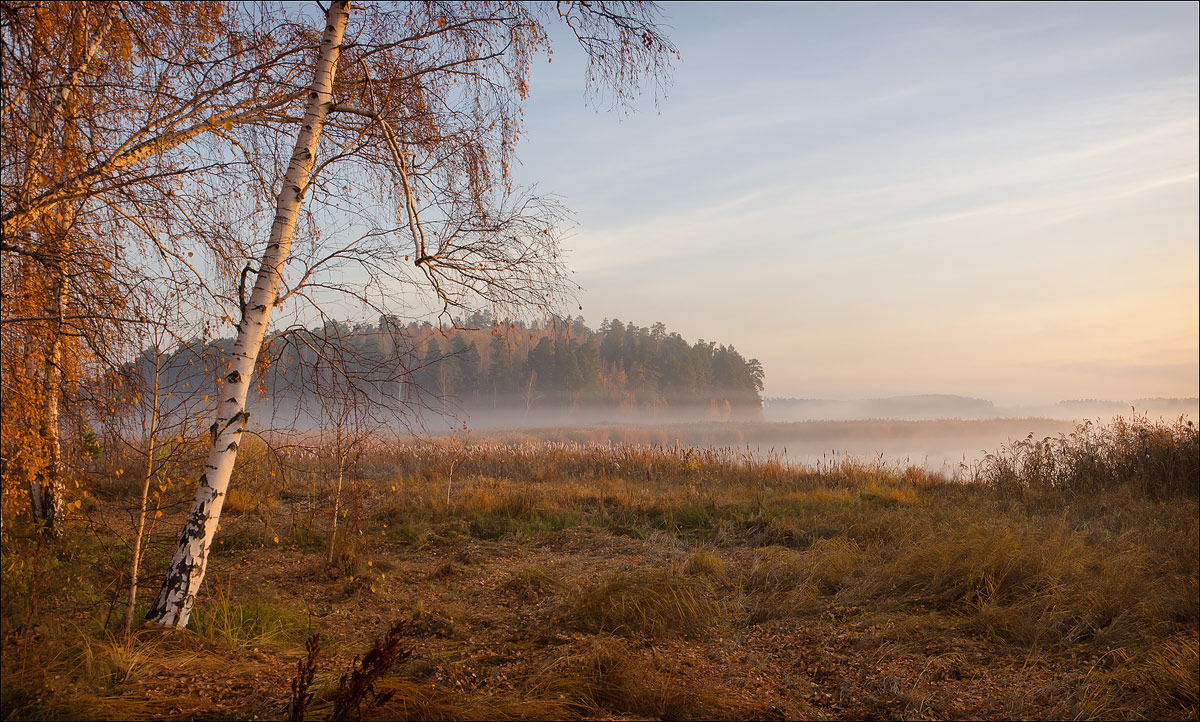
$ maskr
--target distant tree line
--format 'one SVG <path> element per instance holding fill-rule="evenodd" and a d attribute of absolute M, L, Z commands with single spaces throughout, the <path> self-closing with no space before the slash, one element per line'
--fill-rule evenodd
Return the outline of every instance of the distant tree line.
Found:
<path fill-rule="evenodd" d="M 527 322 L 497 319 L 487 313 L 475 313 L 446 327 L 383 316 L 376 324 L 351 325 L 332 320 L 321 328 L 284 333 L 268 341 L 259 391 L 277 404 L 289 399 L 305 407 L 337 378 L 374 397 L 415 406 L 478 409 L 524 408 L 537 409 L 578 406 L 607 407 L 631 410 L 702 407 L 704 414 L 718 418 L 761 410 L 764 370 L 758 359 L 746 359 L 733 347 L 703 340 L 691 343 L 659 322 L 647 328 L 607 319 L 594 331 L 580 317 Z M 168 367 L 174 383 L 223 370 L 232 340 L 218 339 L 208 343 L 194 343 L 178 351 Z"/>
<path fill-rule="evenodd" d="M 483 313 L 456 322 L 461 327 L 439 334 L 435 329 L 411 325 L 403 331 L 410 338 L 424 338 L 419 370 L 412 379 L 417 385 L 442 397 L 460 398 L 466 406 L 487 407 L 518 405 L 529 407 L 599 405 L 636 409 L 703 405 L 720 415 L 761 409 L 764 372 L 758 359 L 746 359 L 732 347 L 702 340 L 691 343 L 659 322 L 648 328 L 606 319 L 597 331 L 588 327 L 581 318 L 530 323 L 496 320 Z"/>

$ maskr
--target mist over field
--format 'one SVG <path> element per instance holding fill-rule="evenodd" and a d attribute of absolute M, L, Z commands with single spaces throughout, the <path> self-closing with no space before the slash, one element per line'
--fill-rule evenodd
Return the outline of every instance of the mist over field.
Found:
<path fill-rule="evenodd" d="M 974 464 L 1003 445 L 1031 434 L 1039 438 L 1071 432 L 1074 423 L 1047 419 L 903 421 L 877 420 L 780 422 L 705 422 L 651 423 L 636 425 L 597 424 L 573 427 L 556 426 L 484 429 L 474 433 L 470 440 L 518 443 L 551 441 L 578 444 L 613 444 L 646 445 L 672 448 L 685 446 L 725 450 L 751 458 L 773 459 L 790 466 L 820 468 L 855 462 L 898 468 L 914 466 L 955 479 L 969 475 Z"/>
<path fill-rule="evenodd" d="M 766 399 L 760 414 L 746 413 L 736 417 L 722 417 L 705 408 L 653 409 L 642 413 L 600 408 L 529 409 L 518 407 L 476 410 L 462 416 L 455 429 L 455 418 L 429 414 L 423 420 L 427 431 L 436 436 L 452 435 L 465 441 L 499 441 L 512 443 L 546 441 L 586 444 L 640 444 L 721 448 L 780 459 L 792 464 L 818 466 L 850 460 L 901 467 L 913 465 L 954 478 L 970 475 L 972 467 L 988 454 L 1031 435 L 1037 439 L 1071 433 L 1079 423 L 1107 424 L 1117 417 L 1143 416 L 1151 420 L 1197 419 L 1197 399 L 1144 399 L 1129 403 L 1117 401 L 1069 401 L 1034 407 L 999 407 L 985 400 L 945 395 L 927 395 L 881 399 L 841 400 Z"/>

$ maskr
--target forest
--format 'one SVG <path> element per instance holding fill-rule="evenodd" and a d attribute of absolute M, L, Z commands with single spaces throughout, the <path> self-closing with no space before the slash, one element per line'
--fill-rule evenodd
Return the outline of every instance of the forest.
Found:
<path fill-rule="evenodd" d="M 264 353 L 268 360 L 250 405 L 259 408 L 287 406 L 291 408 L 319 407 L 321 394 L 333 377 L 382 397 L 414 407 L 460 414 L 478 410 L 522 412 L 566 407 L 616 410 L 631 418 L 666 410 L 687 411 L 699 419 L 756 418 L 761 411 L 764 371 L 756 359 L 747 360 L 732 347 L 702 340 L 690 343 L 660 323 L 647 328 L 606 319 L 595 332 L 580 318 L 537 321 L 497 320 L 484 311 L 453 320 L 449 327 L 435 327 L 427 321 L 403 323 L 393 317 L 382 316 L 377 325 L 331 322 L 320 328 L 301 330 L 265 340 Z M 205 387 L 205 374 L 212 375 L 232 350 L 233 338 L 187 343 L 160 358 L 160 384 L 176 394 Z M 145 350 L 129 372 L 148 385 L 155 371 L 155 353 Z"/>

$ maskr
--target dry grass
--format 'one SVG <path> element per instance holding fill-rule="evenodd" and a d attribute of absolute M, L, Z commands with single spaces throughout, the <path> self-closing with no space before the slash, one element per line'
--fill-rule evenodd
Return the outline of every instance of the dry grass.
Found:
<path fill-rule="evenodd" d="M 768 547 L 757 550 L 742 582 L 746 609 L 746 623 L 752 625 L 775 619 L 795 617 L 813 613 L 821 608 L 821 596 L 837 592 L 865 563 L 864 555 L 857 543 L 844 537 L 821 540 L 802 552 L 780 547 Z"/>
<path fill-rule="evenodd" d="M 1083 678 L 1078 696 L 1062 702 L 1060 709 L 1063 717 L 1077 719 L 1112 719 L 1138 717 L 1154 718 L 1154 711 L 1163 719 L 1195 719 L 1200 708 L 1200 658 L 1197 635 L 1193 632 L 1176 635 L 1162 640 L 1149 648 L 1134 652 L 1121 648 L 1112 650 Z"/>
<path fill-rule="evenodd" d="M 524 566 L 513 571 L 511 578 L 505 585 L 504 589 L 514 594 L 517 598 L 525 601 L 534 600 L 548 594 L 564 590 L 566 585 L 546 570 L 538 567 Z"/>
<path fill-rule="evenodd" d="M 689 575 L 705 577 L 715 584 L 726 584 L 730 577 L 729 564 L 715 553 L 701 549 L 696 549 L 688 557 L 683 567 L 683 572 Z"/>
<path fill-rule="evenodd" d="M 547 661 L 536 670 L 530 680 L 530 689 L 535 696 L 563 701 L 572 713 L 585 717 L 599 717 L 611 714 L 629 714 L 652 719 L 711 719 L 723 717 L 730 710 L 710 693 L 689 680 L 665 674 L 642 654 L 625 642 L 617 639 L 598 637 L 584 643 L 581 647 Z"/>
<path fill-rule="evenodd" d="M 1003 490 L 1062 491 L 1073 495 L 1090 494 L 1122 487 L 1132 487 L 1142 496 L 1196 498 L 1200 493 L 1200 431 L 1192 421 L 1181 418 L 1174 422 L 1150 421 L 1146 416 L 1135 416 L 1129 419 L 1118 418 L 1106 426 L 1085 422 L 1070 433 L 1039 440 L 1031 433 L 1023 440 L 1010 444 L 984 459 L 978 472 L 980 481 Z"/>
<path fill-rule="evenodd" d="M 725 605 L 717 598 L 711 585 L 704 580 L 683 576 L 671 571 L 656 571 L 614 575 L 601 583 L 584 587 L 573 594 L 561 616 L 563 625 L 590 632 L 653 637 L 672 634 L 691 636 L 700 634 L 725 620 L 727 613 Z"/>
<path fill-rule="evenodd" d="M 807 470 L 741 451 L 576 443 L 378 446 L 360 460 L 335 546 L 336 565 L 327 565 L 330 503 L 319 460 L 262 455 L 239 479 L 244 489 L 223 523 L 203 594 L 184 635 L 142 630 L 127 640 L 116 636 L 123 599 L 121 498 L 105 499 L 58 547 L 43 546 L 6 519 L 2 571 L 3 718 L 283 717 L 289 682 L 308 633 L 319 631 L 339 669 L 378 632 L 382 620 L 408 617 L 413 659 L 377 686 L 388 701 L 367 718 L 453 719 L 866 717 L 1196 718 L 1200 524 L 1189 450 L 1196 433 L 1186 424 L 1152 427 L 1136 421 L 1000 451 L 976 482 L 953 483 L 922 470 L 845 462 Z M 146 578 L 155 579 L 166 560 L 181 513 L 168 513 L 153 537 Z M 313 700 L 310 719 L 333 710 L 327 695 Z M 453 460 L 456 474 L 448 496 L 446 471 Z"/>

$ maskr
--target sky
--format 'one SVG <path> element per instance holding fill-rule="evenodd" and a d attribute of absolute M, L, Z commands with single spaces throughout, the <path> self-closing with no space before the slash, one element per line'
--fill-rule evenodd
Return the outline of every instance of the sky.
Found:
<path fill-rule="evenodd" d="M 628 115 L 594 107 L 583 95 L 585 60 L 569 38 L 557 36 L 552 63 L 535 62 L 516 181 L 559 196 L 574 213 L 569 259 L 589 326 L 612 317 L 644 327 L 659 321 L 691 341 L 701 338 L 731 345 L 764 364 L 768 397 L 851 398 L 930 393 L 962 394 L 1014 405 L 1083 398 L 1125 399 L 1200 395 L 1200 276 L 1198 4 L 667 4 L 663 7 L 669 36 L 681 50 L 666 97 L 643 96 Z"/>

